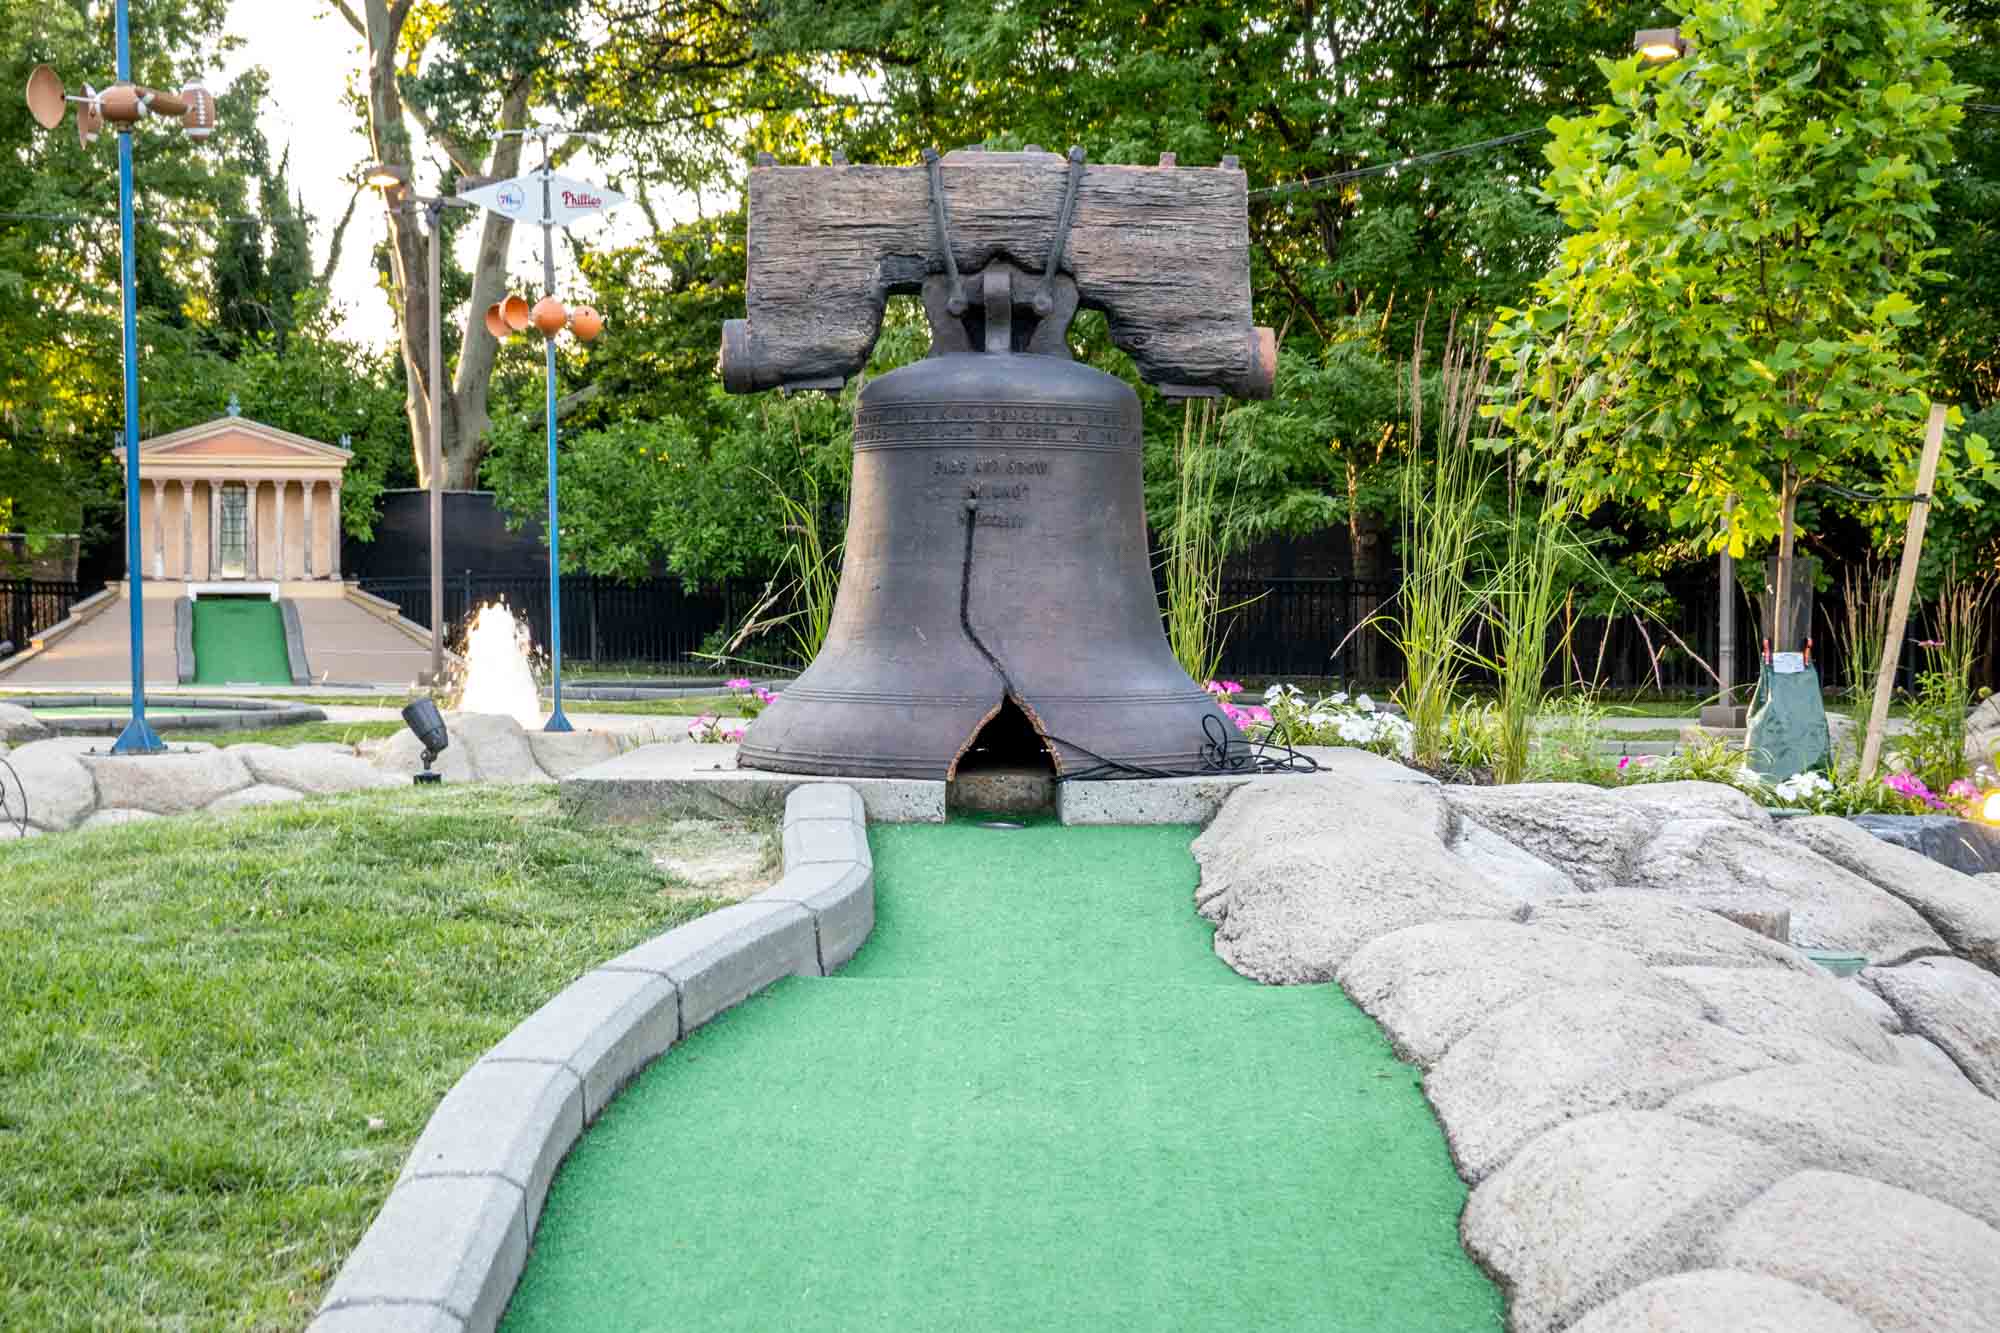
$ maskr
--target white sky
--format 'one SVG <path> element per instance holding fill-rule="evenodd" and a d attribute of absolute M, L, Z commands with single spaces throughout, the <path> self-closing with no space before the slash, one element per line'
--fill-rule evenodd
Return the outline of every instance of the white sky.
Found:
<path fill-rule="evenodd" d="M 361 87 L 364 64 L 363 40 L 325 0 L 230 0 L 229 29 L 245 43 L 226 62 L 211 85 L 219 90 L 244 69 L 261 64 L 270 74 L 271 95 L 257 118 L 275 159 L 291 148 L 291 181 L 314 220 L 312 236 L 316 266 L 323 264 L 332 233 L 351 194 L 353 173 L 372 158 L 363 125 L 347 111 L 343 100 L 350 83 Z M 346 334 L 371 345 L 388 346 L 394 342 L 395 326 L 389 302 L 376 284 L 370 258 L 388 230 L 382 205 L 372 192 L 360 199 L 344 239 L 341 262 L 331 281 L 331 297 Z M 512 270 L 540 285 L 540 229 L 517 226 L 512 247 Z M 630 206 L 607 222 L 586 223 L 593 244 L 628 239 L 644 234 L 643 215 Z M 571 303 L 584 297 L 558 232 L 558 289 Z M 565 175 L 601 181 L 604 174 L 586 152 L 564 165 Z M 418 144 L 418 187 L 428 193 L 436 188 L 415 122 L 409 127 Z M 469 268 L 477 246 L 477 226 L 461 231 L 458 260 Z M 660 202 L 670 206 L 671 193 L 662 190 Z"/>

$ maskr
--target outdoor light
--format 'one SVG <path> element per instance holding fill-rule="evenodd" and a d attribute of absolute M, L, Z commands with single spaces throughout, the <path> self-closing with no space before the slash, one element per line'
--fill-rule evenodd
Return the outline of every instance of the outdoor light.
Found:
<path fill-rule="evenodd" d="M 398 188 L 407 184 L 409 179 L 408 168 L 397 164 L 377 163 L 365 167 L 362 174 L 364 183 L 374 188 L 385 190 Z"/>
<path fill-rule="evenodd" d="M 441 783 L 441 775 L 431 770 L 434 761 L 449 745 L 448 729 L 435 702 L 429 698 L 420 698 L 405 706 L 401 714 L 406 724 L 423 747 L 423 771 L 415 775 L 413 781 L 420 786 Z"/>
<path fill-rule="evenodd" d="M 1982 816 L 1988 823 L 2000 823 L 2000 789 L 1987 792 L 1982 803 Z"/>
<path fill-rule="evenodd" d="M 1676 27 L 1639 30 L 1634 37 L 1634 49 L 1643 61 L 1649 63 L 1666 63 L 1680 58 L 1687 53 L 1687 44 Z"/>

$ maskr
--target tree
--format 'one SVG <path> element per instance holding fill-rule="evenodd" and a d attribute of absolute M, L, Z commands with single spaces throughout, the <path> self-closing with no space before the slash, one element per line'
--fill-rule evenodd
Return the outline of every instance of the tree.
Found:
<path fill-rule="evenodd" d="M 1527 306 L 1501 311 L 1491 348 L 1517 395 L 1502 417 L 1521 448 L 1568 484 L 1587 509 L 1611 500 L 1634 503 L 1741 555 L 1748 540 L 1779 540 L 1779 602 L 1788 595 L 1798 499 L 1805 485 L 1837 479 L 1904 490 L 1926 402 L 1924 359 L 1905 344 L 1934 271 L 1935 192 L 1967 91 L 1944 64 L 1954 33 L 1926 0 L 1693 0 L 1680 26 L 1692 50 L 1668 66 L 1647 68 L 1636 58 L 1600 62 L 1612 99 L 1590 116 L 1553 119 L 1543 193 L 1573 231 Z M 1988 461 L 1983 439 L 1965 442 L 1972 462 Z"/>

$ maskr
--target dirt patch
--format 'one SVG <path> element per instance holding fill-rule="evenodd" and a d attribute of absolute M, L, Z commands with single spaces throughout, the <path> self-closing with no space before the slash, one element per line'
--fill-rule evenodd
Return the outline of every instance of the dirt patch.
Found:
<path fill-rule="evenodd" d="M 776 822 L 683 819 L 661 823 L 647 840 L 654 864 L 667 879 L 665 892 L 671 896 L 742 899 L 774 884 L 782 875 L 782 848 Z"/>

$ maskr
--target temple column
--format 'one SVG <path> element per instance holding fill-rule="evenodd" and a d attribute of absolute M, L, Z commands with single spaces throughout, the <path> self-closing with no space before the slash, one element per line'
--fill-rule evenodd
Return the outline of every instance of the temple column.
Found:
<path fill-rule="evenodd" d="M 338 580 L 341 576 L 341 508 L 340 504 L 341 488 L 338 482 L 330 483 L 329 530 L 329 577 Z"/>
<path fill-rule="evenodd" d="M 165 579 L 164 557 L 164 521 L 163 506 L 165 486 L 163 479 L 155 478 L 151 480 L 153 512 L 152 520 L 153 578 Z"/>
<path fill-rule="evenodd" d="M 287 565 L 286 538 L 286 506 L 288 483 L 283 477 L 274 480 L 275 500 L 274 554 L 277 580 L 282 583 L 286 577 Z"/>
<path fill-rule="evenodd" d="M 221 539 L 222 526 L 221 517 L 222 483 L 212 480 L 208 483 L 209 493 L 209 528 L 207 578 L 212 581 L 222 578 Z"/>
<path fill-rule="evenodd" d="M 244 577 L 248 580 L 256 580 L 261 576 L 259 508 L 263 479 L 252 478 L 246 481 L 246 544 Z"/>
<path fill-rule="evenodd" d="M 315 542 L 313 495 L 317 483 L 308 477 L 302 483 L 303 572 L 305 580 L 314 580 L 316 564 L 314 548 Z"/>
<path fill-rule="evenodd" d="M 193 580 L 193 524 L 194 482 L 184 478 L 179 480 L 182 527 L 181 542 L 181 577 L 183 581 Z"/>

